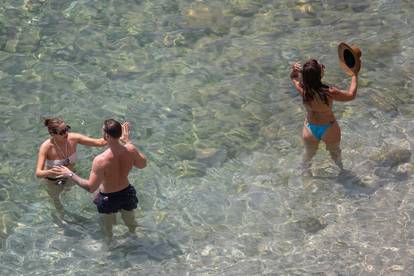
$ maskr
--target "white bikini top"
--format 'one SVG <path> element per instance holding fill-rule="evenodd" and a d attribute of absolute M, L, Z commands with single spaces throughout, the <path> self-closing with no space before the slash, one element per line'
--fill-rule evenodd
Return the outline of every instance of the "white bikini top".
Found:
<path fill-rule="evenodd" d="M 50 160 L 46 159 L 45 162 L 45 164 L 47 168 L 51 168 L 55 166 L 66 166 L 70 164 L 74 164 L 75 163 L 77 159 L 77 155 L 76 150 L 74 153 L 67 158 L 66 159 L 58 160 Z"/>

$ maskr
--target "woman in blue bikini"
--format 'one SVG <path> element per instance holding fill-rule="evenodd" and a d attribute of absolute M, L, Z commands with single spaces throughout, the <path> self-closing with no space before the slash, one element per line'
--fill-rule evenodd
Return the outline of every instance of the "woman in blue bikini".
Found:
<path fill-rule="evenodd" d="M 292 68 L 290 77 L 296 89 L 302 97 L 303 103 L 307 112 L 307 114 L 304 122 L 303 135 L 305 150 L 303 157 L 303 166 L 304 172 L 310 174 L 311 161 L 316 153 L 321 140 L 325 143 L 326 148 L 329 152 L 331 157 L 341 170 L 343 169 L 340 146 L 341 136 L 341 131 L 332 110 L 333 105 L 333 101 L 352 101 L 356 96 L 358 81 L 357 74 L 353 74 L 350 85 L 347 91 L 323 84 L 322 79 L 324 75 L 325 66 L 314 59 L 310 59 L 301 67 L 300 63 L 295 63 Z"/>
<path fill-rule="evenodd" d="M 51 137 L 42 143 L 39 150 L 36 172 L 36 176 L 46 180 L 48 194 L 50 195 L 56 208 L 61 211 L 63 208 L 59 197 L 61 192 L 70 185 L 67 179 L 55 173 L 51 168 L 58 166 L 65 166 L 72 170 L 77 159 L 76 147 L 77 148 L 77 143 L 88 146 L 101 147 L 107 145 L 106 141 L 102 138 L 97 139 L 88 137 L 78 133 L 70 132 L 70 126 L 65 123 L 61 118 L 48 118 L 44 120 L 44 125 L 46 126 Z"/>

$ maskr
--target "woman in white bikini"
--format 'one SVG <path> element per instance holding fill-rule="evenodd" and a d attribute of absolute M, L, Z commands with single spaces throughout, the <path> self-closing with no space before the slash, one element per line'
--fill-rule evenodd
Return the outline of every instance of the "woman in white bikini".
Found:
<path fill-rule="evenodd" d="M 51 137 L 42 143 L 39 150 L 36 172 L 36 176 L 46 180 L 48 194 L 50 195 L 57 210 L 63 210 L 63 206 L 59 197 L 61 192 L 74 184 L 69 184 L 67 179 L 53 172 L 52 168 L 58 166 L 65 166 L 72 170 L 77 159 L 76 147 L 78 143 L 87 146 L 102 147 L 106 145 L 106 141 L 102 138 L 97 139 L 88 137 L 82 134 L 70 132 L 70 126 L 65 123 L 61 118 L 46 118 L 44 121 L 44 125 L 46 126 Z"/>
<path fill-rule="evenodd" d="M 311 59 L 302 66 L 298 63 L 292 64 L 291 79 L 296 89 L 302 97 L 303 103 L 307 112 L 304 123 L 303 134 L 303 138 L 305 149 L 303 160 L 303 165 L 304 173 L 310 174 L 311 160 L 316 153 L 321 140 L 325 143 L 326 149 L 330 152 L 331 157 L 341 170 L 343 169 L 340 146 L 341 136 L 341 131 L 337 121 L 332 110 L 333 105 L 333 101 L 352 101 L 356 96 L 358 81 L 357 74 L 353 74 L 350 85 L 347 91 L 323 84 L 322 79 L 324 75 L 325 66 L 314 59 Z"/>

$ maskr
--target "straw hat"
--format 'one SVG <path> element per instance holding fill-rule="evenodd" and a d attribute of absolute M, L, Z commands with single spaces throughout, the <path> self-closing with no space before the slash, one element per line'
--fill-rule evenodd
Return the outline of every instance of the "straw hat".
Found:
<path fill-rule="evenodd" d="M 354 46 L 355 45 L 350 46 L 343 42 L 338 45 L 338 53 L 340 66 L 343 68 L 348 75 L 353 75 L 358 73 L 360 69 L 361 65 L 361 61 L 360 59 L 361 55 L 361 51 L 358 47 Z"/>

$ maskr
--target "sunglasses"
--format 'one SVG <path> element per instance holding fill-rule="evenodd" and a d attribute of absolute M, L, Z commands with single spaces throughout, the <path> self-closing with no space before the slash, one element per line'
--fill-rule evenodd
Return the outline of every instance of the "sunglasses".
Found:
<path fill-rule="evenodd" d="M 60 130 L 61 131 L 54 130 L 51 132 L 52 134 L 59 135 L 63 136 L 64 135 L 68 132 L 69 132 L 71 128 L 68 124 L 64 129 Z"/>

